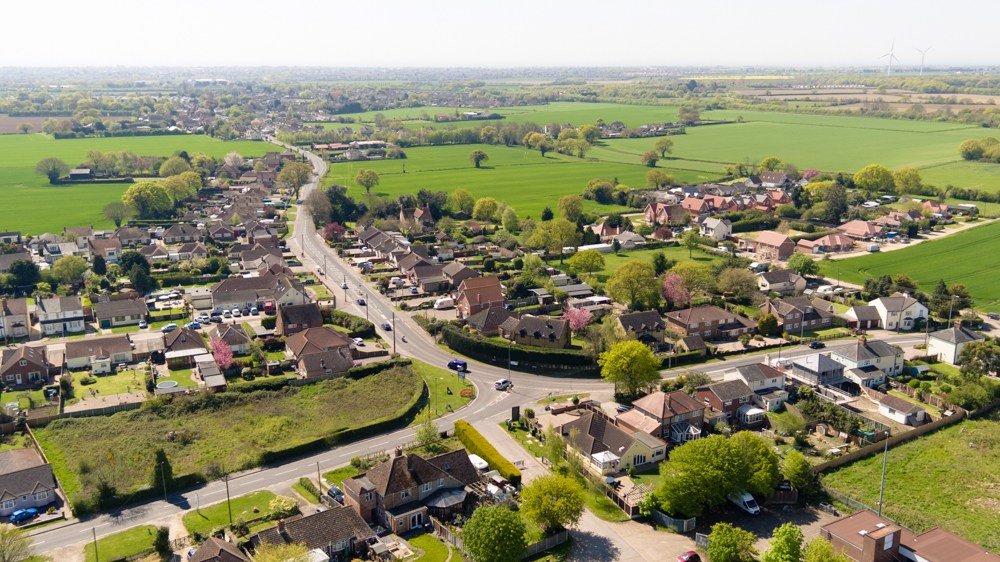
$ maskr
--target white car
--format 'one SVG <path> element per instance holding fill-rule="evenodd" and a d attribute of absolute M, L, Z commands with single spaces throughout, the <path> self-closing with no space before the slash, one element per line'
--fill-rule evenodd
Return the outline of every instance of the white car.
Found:
<path fill-rule="evenodd" d="M 501 391 L 505 391 L 513 388 L 513 383 L 508 379 L 504 378 L 498 380 L 494 382 L 495 389 Z"/>
<path fill-rule="evenodd" d="M 365 346 L 365 343 L 363 339 L 359 337 L 357 337 L 353 339 L 354 342 L 357 347 L 361 347 Z"/>
<path fill-rule="evenodd" d="M 816 293 L 821 294 L 831 294 L 834 292 L 834 288 L 832 286 L 828 285 L 825 285 L 821 286 L 816 289 Z"/>

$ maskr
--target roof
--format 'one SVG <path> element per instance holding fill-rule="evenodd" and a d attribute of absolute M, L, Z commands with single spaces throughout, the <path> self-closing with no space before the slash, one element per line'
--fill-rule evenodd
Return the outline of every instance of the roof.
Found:
<path fill-rule="evenodd" d="M 469 458 L 468 452 L 464 449 L 457 450 L 442 454 L 428 459 L 429 462 L 453 477 L 464 485 L 469 485 L 480 480 L 480 476 L 479 472 L 472 463 Z"/>
<path fill-rule="evenodd" d="M 833 316 L 823 308 L 817 306 L 812 298 L 803 296 L 801 297 L 789 297 L 773 300 L 767 299 L 764 304 L 769 303 L 777 312 L 779 316 L 783 317 L 794 311 L 802 314 L 805 320 L 818 319 L 825 319 Z"/>
<path fill-rule="evenodd" d="M 148 312 L 148 308 L 145 302 L 141 299 L 120 299 L 94 303 L 92 307 L 95 315 L 99 318 L 108 318 L 118 316 L 129 316 L 138 315 L 145 316 Z"/>
<path fill-rule="evenodd" d="M 376 535 L 353 508 L 346 506 L 335 506 L 327 510 L 311 514 L 298 518 L 283 521 L 283 531 L 276 527 L 259 532 L 256 536 L 251 538 L 251 542 L 257 544 L 262 542 L 277 543 L 297 543 L 305 545 L 307 549 L 324 548 L 333 543 L 354 539 L 365 540 Z"/>
<path fill-rule="evenodd" d="M 29 458 L 29 454 L 20 452 L 24 450 L 15 450 L 0 453 L 0 467 L 10 470 L 0 474 L 0 500 L 12 499 L 17 496 L 26 495 L 42 490 L 54 490 L 56 485 L 51 466 L 37 458 L 37 452 L 33 458 Z"/>
<path fill-rule="evenodd" d="M 645 396 L 633 402 L 634 407 L 655 416 L 660 420 L 704 409 L 704 406 L 682 391 L 675 391 L 668 393 L 657 391 Z"/>
<path fill-rule="evenodd" d="M 873 306 L 865 305 L 854 305 L 848 312 L 853 312 L 853 316 L 859 321 L 879 321 L 880 319 L 878 309 Z"/>
<path fill-rule="evenodd" d="M 558 340 L 568 333 L 568 322 L 558 319 L 547 317 L 540 317 L 526 314 L 517 319 L 511 318 L 504 322 L 503 328 L 509 331 L 512 335 L 516 334 L 522 337 L 533 337 L 537 339 L 543 339 Z"/>
<path fill-rule="evenodd" d="M 920 406 L 898 397 L 890 394 L 884 394 L 879 400 L 880 404 L 902 413 L 907 414 L 913 414 L 924 410 Z"/>
<path fill-rule="evenodd" d="M 459 286 L 460 299 L 463 295 L 472 304 L 495 302 L 502 302 L 504 298 L 501 285 L 498 277 L 494 276 L 486 277 L 473 277 L 464 279 Z"/>
<path fill-rule="evenodd" d="M 708 385 L 703 388 L 708 390 L 717 396 L 721 401 L 726 402 L 744 397 L 752 396 L 753 392 L 748 385 L 741 380 L 731 380 L 729 381 L 724 381 Z"/>
<path fill-rule="evenodd" d="M 297 358 L 302 355 L 351 346 L 352 340 L 347 336 L 329 327 L 321 326 L 307 329 L 288 337 L 285 341 L 286 346 Z"/>
<path fill-rule="evenodd" d="M 962 327 L 951 327 L 930 333 L 930 337 L 953 344 L 959 344 L 977 341 L 984 341 L 984 337 Z"/>
<path fill-rule="evenodd" d="M 705 305 L 692 308 L 673 311 L 666 314 L 666 317 L 682 325 L 686 326 L 695 323 L 718 322 L 724 324 L 734 322 L 746 323 L 748 320 L 733 312 L 727 311 L 719 307 L 711 305 Z"/>
<path fill-rule="evenodd" d="M 922 558 L 930 562 L 1000 562 L 1000 556 L 996 555 L 977 545 L 942 528 L 935 528 L 913 537 L 910 533 L 902 533 L 900 540 L 900 545 L 914 551 Z"/>
<path fill-rule="evenodd" d="M 792 243 L 791 239 L 786 235 L 772 231 L 761 231 L 755 240 L 756 244 L 768 246 L 778 247 L 786 243 Z"/>
<path fill-rule="evenodd" d="M 14 316 L 27 315 L 28 309 L 28 298 L 13 299 L 3 298 L 0 301 L 0 313 L 7 316 Z"/>
<path fill-rule="evenodd" d="M 220 539 L 216 537 L 209 537 L 188 560 L 188 562 L 246 562 L 250 560 L 237 546 L 225 540 Z"/>
<path fill-rule="evenodd" d="M 874 513 L 866 510 L 842 518 L 821 527 L 842 542 L 852 545 L 860 551 L 862 551 L 866 535 L 878 531 L 886 531 L 890 533 L 901 529 L 887 519 L 880 517 Z"/>
<path fill-rule="evenodd" d="M 602 416 L 591 411 L 587 411 L 578 418 L 564 424 L 560 428 L 561 434 L 567 436 L 573 446 L 588 456 L 597 453 L 608 451 L 620 455 L 630 447 L 635 440 L 631 435 Z"/>
<path fill-rule="evenodd" d="M 881 233 L 882 227 L 867 221 L 857 220 L 852 220 L 837 227 L 838 230 L 847 234 L 864 237 L 870 237 Z"/>
<path fill-rule="evenodd" d="M 165 333 L 165 348 L 169 351 L 173 351 L 192 350 L 197 349 L 204 350 L 205 346 L 200 333 L 191 329 L 184 327 Z"/>
<path fill-rule="evenodd" d="M 54 297 L 43 299 L 38 303 L 40 308 L 47 313 L 71 312 L 82 311 L 83 307 L 79 297 L 71 296 L 67 297 Z"/>
<path fill-rule="evenodd" d="M 895 346 L 879 340 L 867 341 L 859 339 L 856 345 L 832 351 L 832 353 L 845 358 L 853 362 L 863 361 L 883 357 L 892 357 L 902 354 L 902 350 Z"/>
<path fill-rule="evenodd" d="M 283 324 L 289 324 L 304 325 L 312 327 L 318 327 L 323 325 L 323 319 L 322 312 L 318 304 L 310 302 L 310 303 L 295 305 L 280 305 L 277 310 L 277 314 L 281 317 Z"/>
<path fill-rule="evenodd" d="M 760 277 L 770 284 L 779 283 L 796 283 L 803 278 L 792 270 L 787 270 L 778 269 L 760 273 L 759 276 Z"/>
<path fill-rule="evenodd" d="M 250 342 L 251 338 L 240 324 L 219 324 L 214 326 L 210 332 L 211 339 L 219 339 L 231 346 L 242 345 Z"/>
<path fill-rule="evenodd" d="M 750 365 L 740 366 L 735 369 L 744 380 L 751 382 L 763 382 L 771 379 L 784 377 L 784 373 L 764 363 L 756 363 Z"/>
<path fill-rule="evenodd" d="M 0 272 L 7 272 L 13 263 L 19 261 L 23 261 L 32 262 L 32 258 L 30 254 L 26 252 L 14 252 L 16 253 L 4 254 L 0 254 Z"/>
<path fill-rule="evenodd" d="M 659 313 L 653 309 L 649 311 L 637 312 L 633 313 L 619 315 L 619 321 L 622 327 L 627 331 L 637 332 L 656 331 L 662 331 L 665 327 L 665 323 Z"/>
<path fill-rule="evenodd" d="M 0 350 L 0 372 L 5 372 L 16 365 L 19 361 L 24 360 L 41 368 L 47 368 L 46 354 L 44 347 L 33 347 L 23 345 L 15 348 Z"/>
<path fill-rule="evenodd" d="M 689 335 L 678 340 L 677 345 L 682 345 L 689 351 L 707 350 L 707 345 L 704 340 L 700 335 Z"/>
<path fill-rule="evenodd" d="M 799 358 L 793 360 L 793 366 L 798 366 L 815 373 L 821 373 L 831 371 L 843 370 L 843 365 L 831 359 L 827 355 L 819 354 Z"/>
<path fill-rule="evenodd" d="M 67 341 L 65 345 L 65 352 L 64 356 L 67 360 L 71 359 L 88 357 L 99 357 L 110 358 L 112 355 L 120 353 L 131 353 L 132 349 L 131 343 L 128 337 L 124 334 L 98 338 L 89 338 Z"/>
<path fill-rule="evenodd" d="M 907 294 L 897 292 L 888 297 L 881 297 L 870 303 L 872 305 L 879 301 L 888 312 L 902 312 L 920 302 Z"/>
<path fill-rule="evenodd" d="M 364 475 L 381 497 L 417 487 L 422 484 L 435 482 L 449 475 L 443 469 L 415 454 L 400 454 L 392 457 L 388 460 L 369 469 Z"/>
<path fill-rule="evenodd" d="M 710 217 L 706 219 L 702 223 L 705 228 L 712 229 L 718 228 L 721 224 L 731 228 L 732 224 L 729 219 L 720 219 L 716 217 Z"/>
<path fill-rule="evenodd" d="M 44 460 L 38 452 L 32 448 L 22 448 L 0 452 L 0 476 L 34 467 L 45 465 Z"/>
<path fill-rule="evenodd" d="M 502 307 L 491 307 L 482 310 L 470 316 L 467 320 L 467 324 L 471 327 L 479 331 L 492 331 L 496 329 L 507 320 L 514 315 Z"/>

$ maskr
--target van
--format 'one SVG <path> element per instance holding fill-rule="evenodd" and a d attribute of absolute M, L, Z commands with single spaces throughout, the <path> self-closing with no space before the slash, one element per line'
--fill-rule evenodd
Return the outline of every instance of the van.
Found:
<path fill-rule="evenodd" d="M 760 273 L 768 271 L 770 269 L 771 263 L 767 261 L 760 262 L 752 262 L 749 266 L 750 270 L 755 273 Z"/>
<path fill-rule="evenodd" d="M 395 276 L 390 278 L 389 284 L 394 287 L 401 287 L 405 285 L 405 281 L 401 278 Z"/>
<path fill-rule="evenodd" d="M 879 245 L 877 244 L 870 244 L 867 249 L 869 253 L 876 253 L 880 251 Z"/>
<path fill-rule="evenodd" d="M 727 495 L 727 499 L 743 511 L 751 515 L 759 515 L 761 511 L 759 506 L 751 494 L 742 490 L 741 492 L 735 492 Z"/>
<path fill-rule="evenodd" d="M 444 297 L 437 299 L 434 303 L 434 310 L 440 310 L 454 307 L 454 299 L 450 297 Z"/>

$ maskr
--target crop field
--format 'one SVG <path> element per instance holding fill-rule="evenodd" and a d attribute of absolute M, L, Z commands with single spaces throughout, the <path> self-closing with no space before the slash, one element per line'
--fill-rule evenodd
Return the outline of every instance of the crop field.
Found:
<path fill-rule="evenodd" d="M 997 241 L 1000 236 L 1000 220 L 986 225 L 948 236 L 942 239 L 923 242 L 910 248 L 840 260 L 820 260 L 821 272 L 828 277 L 838 277 L 848 282 L 862 284 L 867 276 L 875 277 L 885 274 L 905 273 L 918 282 L 921 290 L 930 293 L 938 279 L 944 279 L 947 284 L 958 283 L 964 284 L 974 298 L 975 307 L 980 310 L 1000 312 L 1000 284 L 995 276 L 1000 269 L 1000 253 L 996 252 Z"/>
<path fill-rule="evenodd" d="M 919 532 L 940 526 L 994 551 L 1000 547 L 1000 489 L 1000 414 L 996 410 L 986 418 L 961 422 L 891 449 L 888 454 L 884 511 L 888 516 Z M 877 506 L 883 457 L 878 454 L 837 469 L 821 478 L 824 484 L 872 507 Z"/>
<path fill-rule="evenodd" d="M 226 142 L 201 135 L 179 135 L 55 140 L 47 135 L 30 134 L 26 135 L 0 135 L 0 194 L 3 198 L 3 208 L 15 211 L 6 213 L 0 224 L 1 230 L 19 230 L 33 234 L 39 234 L 47 231 L 60 232 L 63 226 L 92 225 L 96 228 L 106 227 L 112 224 L 103 218 L 102 209 L 109 202 L 118 199 L 128 186 L 124 184 L 96 184 L 56 186 L 50 185 L 45 177 L 35 173 L 34 168 L 38 161 L 48 157 L 56 157 L 73 166 L 83 160 L 89 150 L 114 151 L 130 151 L 142 156 L 168 156 L 181 149 L 190 153 L 201 152 L 218 157 L 232 151 L 238 152 L 245 156 L 258 156 L 274 148 L 270 143 L 245 141 Z"/>
<path fill-rule="evenodd" d="M 522 218 L 529 216 L 538 218 L 546 206 L 555 209 L 559 197 L 569 194 L 580 194 L 592 178 L 618 179 L 622 183 L 635 186 L 645 185 L 645 175 L 649 169 L 638 162 L 628 164 L 587 158 L 583 159 L 552 153 L 542 157 L 537 151 L 494 145 L 449 145 L 433 147 L 419 147 L 406 150 L 407 159 L 331 164 L 325 183 L 348 185 L 351 195 L 364 199 L 364 189 L 352 181 L 359 168 L 372 168 L 380 174 L 380 184 L 371 190 L 374 196 L 391 197 L 424 189 L 450 191 L 459 188 L 466 188 L 476 197 L 495 197 L 512 205 Z M 681 181 L 692 182 L 710 181 L 719 177 L 720 173 L 663 168 Z M 489 159 L 477 170 L 468 159 L 468 153 L 478 149 L 488 153 Z M 598 208 L 605 213 L 618 211 L 624 208 L 611 205 L 602 206 L 587 201 L 588 209 Z"/>
<path fill-rule="evenodd" d="M 355 381 L 342 378 L 298 388 L 242 394 L 211 395 L 170 405 L 151 403 L 138 410 L 118 413 L 112 416 L 58 420 L 35 432 L 70 502 L 94 500 L 102 480 L 124 495 L 149 484 L 156 449 L 162 448 L 170 461 L 175 475 L 198 473 L 209 476 L 245 469 L 260 464 L 263 452 L 282 450 L 401 413 L 416 399 L 423 387 L 421 376 L 411 369 L 393 369 Z"/>

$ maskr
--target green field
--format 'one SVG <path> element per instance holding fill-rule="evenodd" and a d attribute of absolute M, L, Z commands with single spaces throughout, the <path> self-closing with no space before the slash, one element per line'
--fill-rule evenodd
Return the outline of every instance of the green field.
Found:
<path fill-rule="evenodd" d="M 97 552 L 93 542 L 87 543 L 84 549 L 85 558 L 86 562 L 96 562 L 100 560 L 123 560 L 130 557 L 152 552 L 157 527 L 150 525 L 142 525 L 106 536 L 97 541 Z"/>
<path fill-rule="evenodd" d="M 269 504 L 276 496 L 272 491 L 262 490 L 249 494 L 233 498 L 230 504 L 223 502 L 193 510 L 184 514 L 182 520 L 187 531 L 192 534 L 196 533 L 207 536 L 216 530 L 229 525 L 229 516 L 231 508 L 233 521 L 247 521 L 256 520 L 266 516 L 269 512 Z"/>
<path fill-rule="evenodd" d="M 986 419 L 968 420 L 916 439 L 890 450 L 888 456 L 884 513 L 919 532 L 940 526 L 994 551 L 1000 550 L 1000 508 L 1000 415 L 996 411 Z M 873 507 L 877 505 L 882 465 L 882 455 L 875 455 L 837 469 L 821 478 L 825 485 Z"/>
<path fill-rule="evenodd" d="M 948 236 L 942 239 L 923 242 L 910 248 L 840 260 L 820 260 L 821 272 L 828 277 L 839 277 L 848 282 L 862 284 L 866 278 L 888 274 L 905 273 L 918 282 L 921 290 L 930 293 L 938 280 L 943 279 L 947 284 L 960 283 L 966 286 L 975 300 L 974 305 L 979 310 L 1000 311 L 1000 285 L 995 277 L 1000 268 L 1000 253 L 996 252 L 997 241 L 1000 236 L 1000 221 L 995 221 L 986 225 Z"/>
<path fill-rule="evenodd" d="M 606 266 L 595 275 L 602 281 L 606 281 L 608 277 L 628 262 L 634 260 L 641 260 L 651 263 L 656 254 L 663 253 L 668 259 L 676 262 L 691 261 L 709 264 L 719 260 L 720 258 L 703 251 L 695 251 L 689 259 L 689 249 L 679 246 L 670 246 L 661 248 L 624 251 L 618 253 L 602 254 Z"/>
<path fill-rule="evenodd" d="M 179 149 L 191 153 L 202 152 L 219 158 L 232 150 L 247 156 L 259 156 L 275 147 L 269 143 L 245 141 L 226 142 L 201 135 L 181 135 L 55 140 L 45 134 L 26 135 L 0 135 L 0 192 L 4 200 L 4 208 L 18 211 L 7 215 L 0 222 L 0 230 L 19 230 L 33 234 L 47 232 L 60 232 L 63 226 L 92 225 L 99 228 L 113 225 L 103 217 L 102 208 L 109 202 L 118 199 L 128 186 L 123 184 L 98 184 L 55 186 L 49 185 L 47 179 L 33 172 L 37 162 L 48 157 L 60 158 L 72 166 L 81 162 L 89 150 L 112 151 L 129 151 L 141 156 L 169 156 Z"/>

